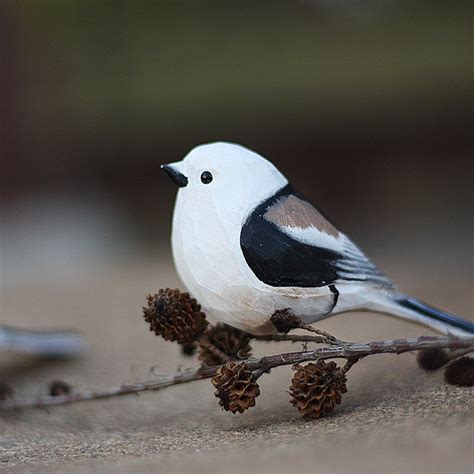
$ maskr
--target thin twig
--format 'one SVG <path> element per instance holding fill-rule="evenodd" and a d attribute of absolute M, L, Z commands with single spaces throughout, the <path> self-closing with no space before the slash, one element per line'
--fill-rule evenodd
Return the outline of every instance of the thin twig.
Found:
<path fill-rule="evenodd" d="M 385 353 L 393 353 L 398 354 L 406 352 L 427 349 L 441 349 L 462 350 L 467 349 L 474 350 L 474 337 L 432 336 L 423 336 L 418 338 L 394 339 L 365 343 L 348 343 L 343 346 L 331 346 L 303 352 L 294 352 L 267 356 L 257 359 L 252 358 L 245 361 L 251 371 L 260 370 L 267 371 L 273 368 L 286 365 L 293 365 L 302 362 L 321 359 L 344 358 L 350 360 L 354 360 L 371 355 Z M 26 399 L 8 400 L 0 403 L 0 410 L 9 410 L 23 408 L 42 407 L 60 405 L 74 402 L 106 398 L 155 390 L 174 385 L 212 377 L 219 366 L 214 367 L 203 367 L 169 375 L 160 376 L 152 380 L 95 391 L 82 391 L 63 396 Z"/>
<path fill-rule="evenodd" d="M 474 348 L 473 347 L 469 347 L 464 349 L 459 350 L 455 350 L 449 353 L 448 354 L 446 358 L 447 361 L 451 361 L 451 360 L 459 358 L 463 356 L 472 352 L 474 352 Z"/>
<path fill-rule="evenodd" d="M 352 367 L 354 365 L 363 357 L 358 357 L 360 358 L 353 358 L 347 359 L 346 363 L 345 364 L 341 369 L 344 374 L 346 374 Z"/>
<path fill-rule="evenodd" d="M 339 340 L 332 335 L 322 330 L 316 328 L 303 322 L 301 318 L 293 313 L 289 308 L 275 311 L 269 319 L 278 333 L 286 335 L 293 329 L 300 329 L 317 334 L 322 337 L 318 338 L 321 342 L 330 345 L 344 345 L 345 342 Z"/>
<path fill-rule="evenodd" d="M 271 335 L 252 335 L 252 338 L 256 340 L 274 342 L 280 342 L 284 341 L 295 342 L 311 342 L 321 344 L 327 342 L 326 338 L 321 336 L 316 336 L 293 334 L 273 334 Z"/>
<path fill-rule="evenodd" d="M 304 323 L 302 323 L 300 327 L 300 328 L 319 335 L 323 338 L 324 342 L 330 345 L 344 345 L 347 343 L 344 341 L 342 341 L 336 338 L 332 335 L 322 330 L 313 327 Z"/>
<path fill-rule="evenodd" d="M 231 358 L 228 355 L 223 352 L 213 344 L 207 340 L 205 336 L 200 336 L 196 341 L 201 347 L 205 348 L 211 352 L 212 352 L 214 356 L 223 361 L 227 361 Z"/>

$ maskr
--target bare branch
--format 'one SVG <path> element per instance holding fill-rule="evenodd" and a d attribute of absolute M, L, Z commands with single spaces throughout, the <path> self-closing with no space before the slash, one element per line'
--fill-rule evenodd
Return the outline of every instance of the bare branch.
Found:
<path fill-rule="evenodd" d="M 265 372 L 276 367 L 321 359 L 343 358 L 348 360 L 347 369 L 357 360 L 370 355 L 385 353 L 401 353 L 426 349 L 444 349 L 468 351 L 474 351 L 474 337 L 430 336 L 423 336 L 418 338 L 392 339 L 366 343 L 346 343 L 342 346 L 330 346 L 302 352 L 293 352 L 267 356 L 257 359 L 251 358 L 246 361 L 247 367 L 253 371 L 259 370 Z M 80 391 L 62 396 L 27 399 L 7 400 L 0 403 L 0 410 L 11 410 L 23 408 L 47 407 L 82 401 L 99 399 L 157 390 L 173 385 L 180 384 L 212 377 L 218 368 L 219 367 L 203 367 L 169 375 L 159 376 L 153 380 L 119 386 L 97 391 Z M 283 340 L 294 340 L 285 335 Z"/>
<path fill-rule="evenodd" d="M 262 341 L 273 342 L 280 342 L 284 341 L 295 342 L 311 342 L 321 344 L 327 343 L 327 339 L 322 336 L 316 336 L 296 334 L 275 334 L 271 335 L 258 335 L 252 336 L 253 339 Z"/>
<path fill-rule="evenodd" d="M 200 346 L 207 349 L 219 359 L 225 362 L 226 361 L 230 359 L 228 355 L 223 352 L 218 348 L 207 340 L 204 336 L 199 336 L 196 341 Z"/>

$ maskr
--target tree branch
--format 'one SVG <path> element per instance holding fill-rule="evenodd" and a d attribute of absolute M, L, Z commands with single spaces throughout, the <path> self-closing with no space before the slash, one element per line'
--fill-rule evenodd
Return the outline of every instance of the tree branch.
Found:
<path fill-rule="evenodd" d="M 327 343 L 327 339 L 322 336 L 317 336 L 297 334 L 275 334 L 271 335 L 252 335 L 252 339 L 269 342 L 280 342 L 284 341 L 295 342 L 301 342 L 306 343 L 311 342 L 321 344 Z"/>
<path fill-rule="evenodd" d="M 352 361 L 371 355 L 385 353 L 401 353 L 426 349 L 442 349 L 474 351 L 474 337 L 430 336 L 423 336 L 418 338 L 392 339 L 366 343 L 346 343 L 342 346 L 330 346 L 307 351 L 285 353 L 259 358 L 250 358 L 245 361 L 249 369 L 267 371 L 273 368 L 321 359 L 343 358 Z M 29 399 L 6 400 L 0 403 L 0 410 L 11 410 L 23 408 L 35 408 L 47 407 L 82 401 L 93 400 L 157 390 L 170 386 L 208 378 L 214 375 L 218 366 L 212 367 L 203 367 L 173 374 L 160 376 L 154 379 L 138 383 L 128 384 L 96 391 L 77 391 L 68 395 L 52 397 L 48 396 Z M 279 339 L 281 340 L 295 340 L 293 339 Z"/>

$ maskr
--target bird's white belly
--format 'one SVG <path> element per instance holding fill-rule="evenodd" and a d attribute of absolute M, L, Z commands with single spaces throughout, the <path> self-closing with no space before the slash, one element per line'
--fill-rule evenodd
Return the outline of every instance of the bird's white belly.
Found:
<path fill-rule="evenodd" d="M 232 228 L 232 219 L 213 218 L 208 214 L 198 217 L 186 214 L 186 209 L 179 209 L 179 199 L 174 214 L 172 241 L 173 256 L 177 272 L 187 289 L 198 301 L 208 315 L 216 320 L 222 321 L 252 333 L 270 333 L 274 331 L 269 319 L 275 311 L 288 308 L 308 323 L 313 322 L 323 317 L 331 306 L 334 295 L 326 288 L 272 287 L 261 282 L 247 265 L 240 247 L 240 237 L 241 221 L 237 221 L 238 227 Z"/>

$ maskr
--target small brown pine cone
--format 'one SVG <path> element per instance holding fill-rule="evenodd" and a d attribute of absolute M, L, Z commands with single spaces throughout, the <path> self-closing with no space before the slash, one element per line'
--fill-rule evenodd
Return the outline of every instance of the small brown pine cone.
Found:
<path fill-rule="evenodd" d="M 227 363 L 219 368 L 211 381 L 216 389 L 215 396 L 220 399 L 219 404 L 225 410 L 234 413 L 241 413 L 251 407 L 255 406 L 255 399 L 260 393 L 259 387 L 254 377 L 252 372 L 245 363 L 236 363 L 232 361 L 228 361 Z"/>
<path fill-rule="evenodd" d="M 72 389 L 71 385 L 65 382 L 60 380 L 55 380 L 57 381 L 52 381 L 49 385 L 49 392 L 50 396 L 62 396 L 70 394 Z"/>
<path fill-rule="evenodd" d="M 419 367 L 427 371 L 431 371 L 436 370 L 442 367 L 449 361 L 449 357 L 446 351 L 442 349 L 426 349 L 418 351 L 417 360 Z"/>
<path fill-rule="evenodd" d="M 311 418 L 316 419 L 325 414 L 332 412 L 337 404 L 340 404 L 342 396 L 347 390 L 346 385 L 346 377 L 341 368 L 339 368 L 335 362 L 326 362 L 322 359 L 315 363 L 310 363 L 305 366 L 298 366 L 292 380 L 291 386 L 289 387 L 292 398 L 290 401 L 298 410 L 303 417 L 307 419 Z"/>
<path fill-rule="evenodd" d="M 9 399 L 13 398 L 13 390 L 6 382 L 2 381 L 0 381 L 0 401 L 5 401 Z"/>
<path fill-rule="evenodd" d="M 186 357 L 193 357 L 196 352 L 197 347 L 195 342 L 189 342 L 181 345 L 181 354 Z"/>
<path fill-rule="evenodd" d="M 148 306 L 143 307 L 144 317 L 145 321 L 150 324 L 150 330 L 155 332 L 156 335 L 161 335 L 165 340 L 178 342 L 180 344 L 184 344 L 192 342 L 203 333 L 208 324 L 205 313 L 201 311 L 201 306 L 186 292 L 182 292 L 177 289 L 160 289 L 157 294 L 147 296 L 147 300 Z"/>
<path fill-rule="evenodd" d="M 444 376 L 446 383 L 453 385 L 465 387 L 469 387 L 474 386 L 474 358 L 470 357 L 461 357 L 453 362 L 445 369 Z"/>
<path fill-rule="evenodd" d="M 251 338 L 249 334 L 226 324 L 219 323 L 214 326 L 208 328 L 204 334 L 204 336 L 207 341 L 232 359 L 245 359 L 249 357 L 251 352 L 251 347 L 249 343 Z M 199 358 L 204 365 L 211 366 L 222 364 L 225 362 L 208 348 L 204 346 L 199 346 Z"/>
<path fill-rule="evenodd" d="M 292 330 L 292 329 L 301 328 L 303 323 L 300 318 L 295 315 L 288 309 L 284 309 L 282 310 L 278 310 L 274 312 L 270 319 L 273 325 L 279 333 L 286 334 Z"/>

